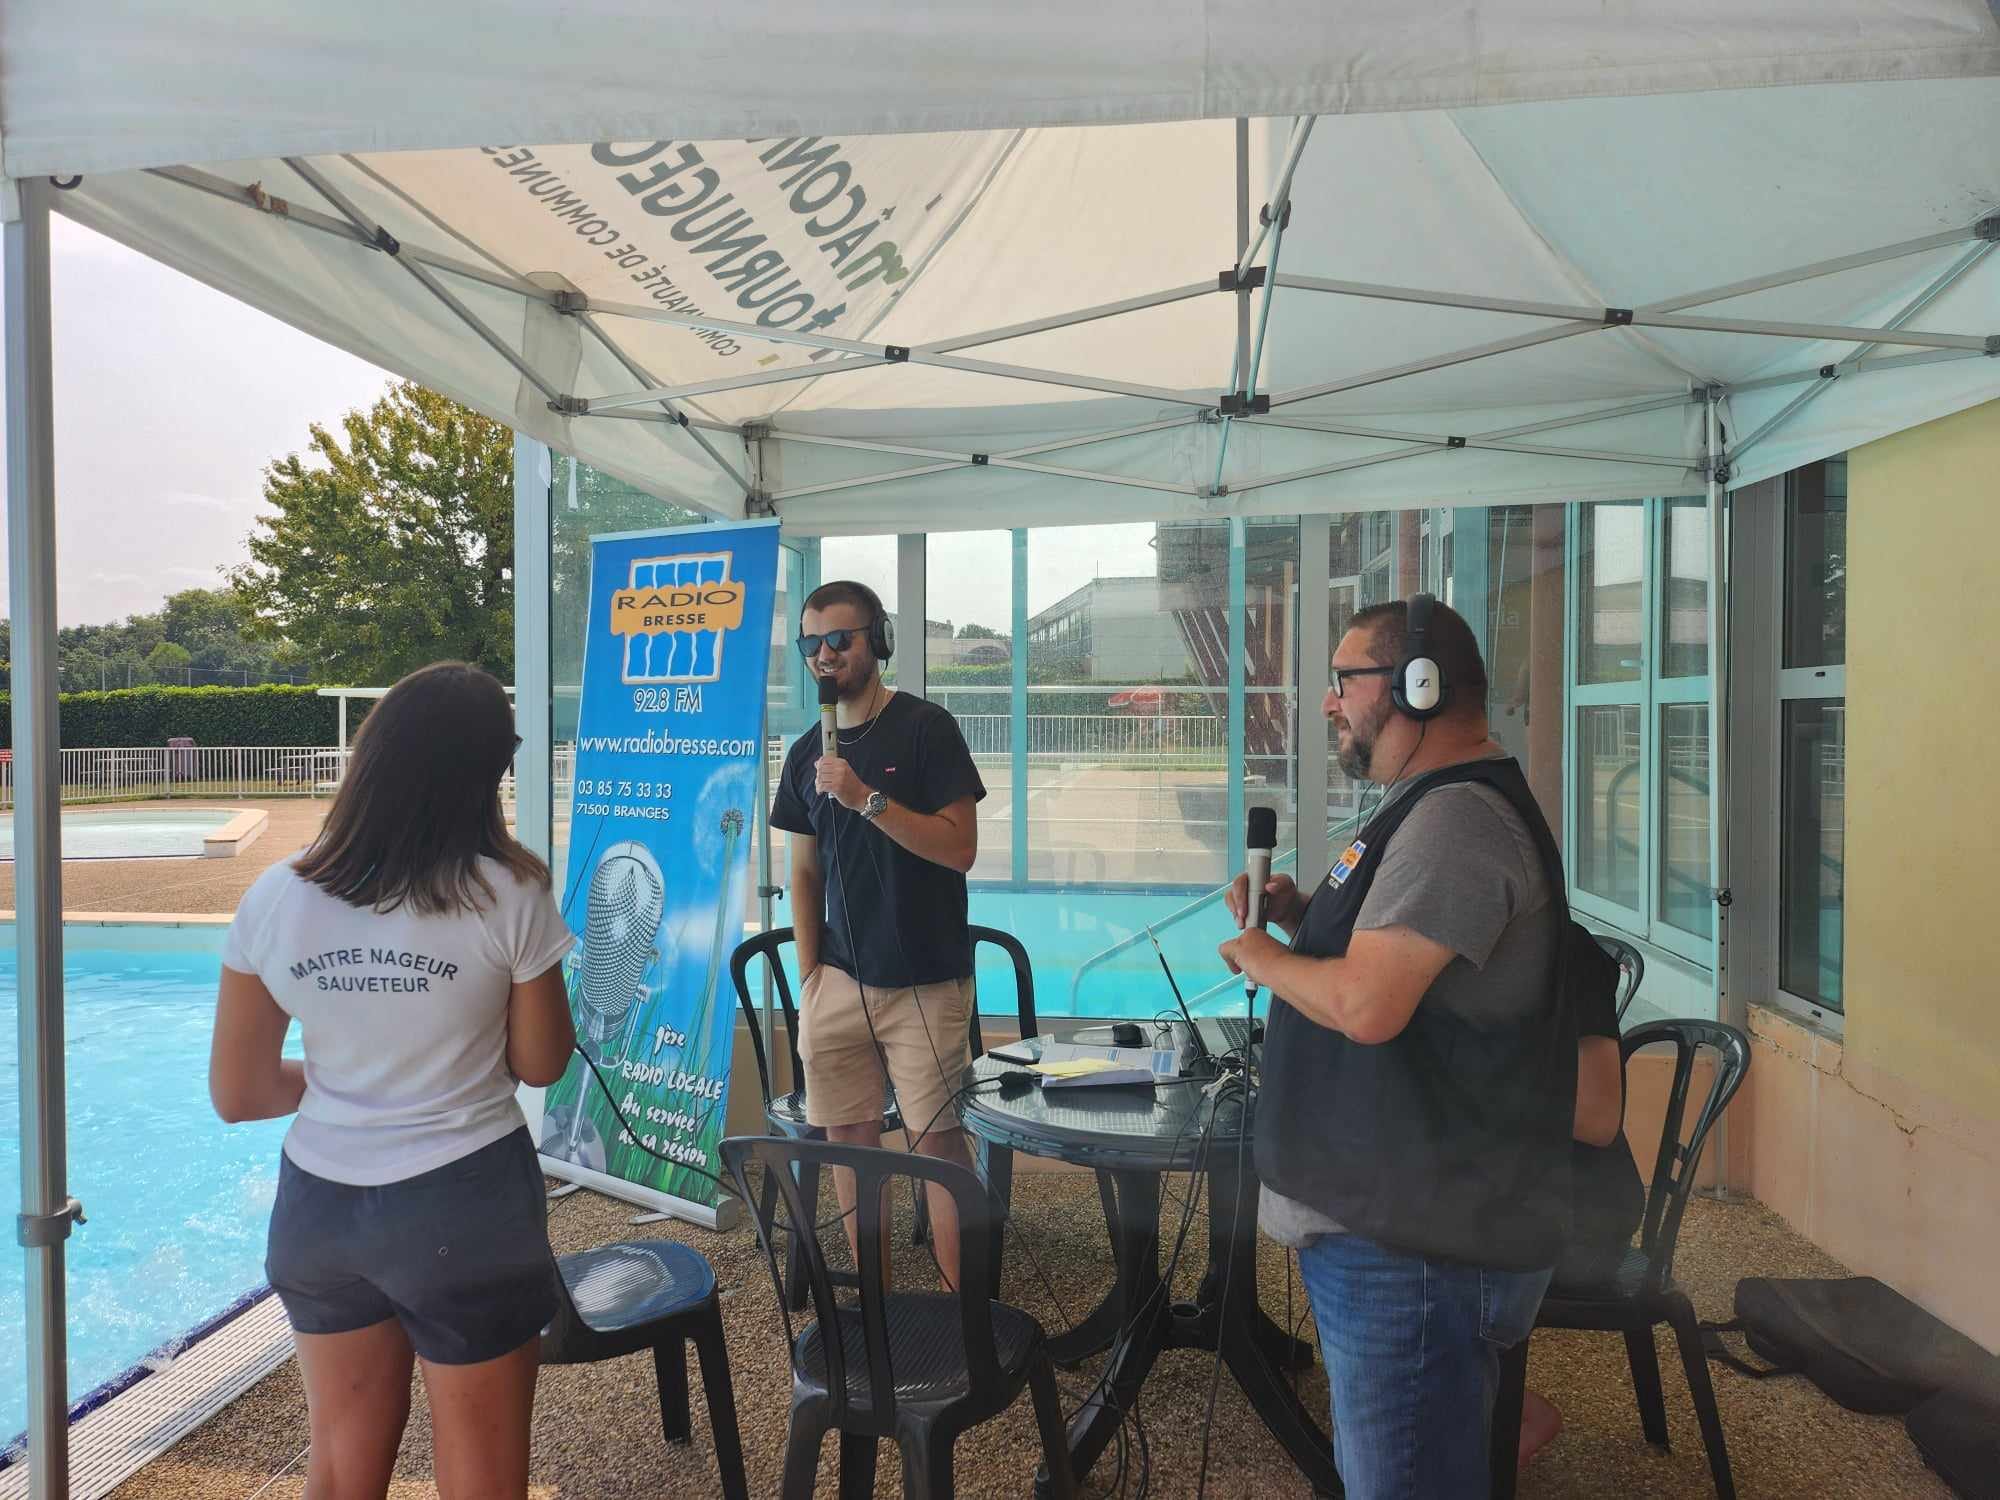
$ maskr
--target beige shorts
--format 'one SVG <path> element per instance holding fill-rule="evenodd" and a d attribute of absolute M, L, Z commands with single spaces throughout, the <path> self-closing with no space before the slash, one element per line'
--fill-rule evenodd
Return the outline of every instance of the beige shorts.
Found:
<path fill-rule="evenodd" d="M 806 1076 L 807 1122 L 820 1127 L 868 1123 L 882 1118 L 886 1077 L 894 1086 L 904 1122 L 912 1134 L 957 1128 L 956 1110 L 946 1108 L 970 1062 L 969 1027 L 975 1001 L 972 977 L 897 989 L 858 985 L 852 975 L 823 962 L 807 979 L 802 989 L 800 1052 Z"/>

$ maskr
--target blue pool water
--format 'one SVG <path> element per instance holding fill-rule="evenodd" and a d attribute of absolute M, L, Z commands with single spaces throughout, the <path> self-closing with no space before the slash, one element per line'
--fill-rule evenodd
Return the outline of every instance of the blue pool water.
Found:
<path fill-rule="evenodd" d="M 285 1121 L 226 1126 L 215 1119 L 206 1094 L 206 1069 L 221 933 L 71 925 L 65 932 L 70 1191 L 84 1202 L 90 1221 L 68 1240 L 71 1401 L 261 1284 L 263 1247 Z M 1152 948 L 1143 942 L 1087 976 L 1072 1008 L 1071 977 L 1088 957 L 1192 900 L 1184 893 L 975 890 L 970 901 L 972 921 L 1018 933 L 1031 953 L 1038 1015 L 1045 1025 L 1071 1015 L 1148 1017 L 1173 1003 Z M 0 927 L 0 1204 L 18 1212 L 20 1076 L 16 1047 L 17 970 L 11 929 Z M 17 1262 L 0 1280 L 0 1444 L 25 1424 L 25 1294 Z M 1189 998 L 1227 976 L 1214 951 L 1229 927 L 1217 906 L 1161 934 L 1176 976 Z M 998 1016 L 1013 1010 L 1012 971 L 992 947 L 980 949 L 981 1009 Z M 1241 1006 L 1241 990 L 1236 989 L 1202 1008 L 1214 1012 Z"/>
<path fill-rule="evenodd" d="M 274 1192 L 283 1121 L 225 1127 L 214 1115 L 207 1098 L 206 1067 L 219 961 L 219 934 L 72 926 L 66 929 L 69 1190 L 84 1203 L 90 1221 L 67 1241 L 71 1401 L 261 1284 L 265 1226 Z M 16 960 L 11 927 L 0 931 L 0 1201 L 9 1217 L 18 1211 L 20 1186 Z M 25 1297 L 18 1253 L 0 1282 L 0 1445 L 25 1425 Z"/>
<path fill-rule="evenodd" d="M 68 810 L 62 814 L 62 852 L 65 859 L 202 856 L 204 836 L 220 829 L 236 815 L 228 809 L 134 810 Z M 0 815 L 0 861 L 14 858 L 14 819 L 10 811 Z"/>

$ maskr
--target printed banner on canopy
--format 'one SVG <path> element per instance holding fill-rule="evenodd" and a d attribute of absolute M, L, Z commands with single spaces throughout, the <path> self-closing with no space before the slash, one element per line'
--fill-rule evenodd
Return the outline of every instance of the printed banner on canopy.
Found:
<path fill-rule="evenodd" d="M 563 910 L 580 943 L 566 964 L 578 1045 L 615 1098 L 616 1110 L 582 1056 L 544 1096 L 539 1150 L 562 1173 L 649 1203 L 664 1198 L 709 1208 L 716 1201 L 717 1144 L 724 1130 L 735 1015 L 726 962 L 742 935 L 755 818 L 778 544 L 777 522 L 705 525 L 594 538 Z"/>

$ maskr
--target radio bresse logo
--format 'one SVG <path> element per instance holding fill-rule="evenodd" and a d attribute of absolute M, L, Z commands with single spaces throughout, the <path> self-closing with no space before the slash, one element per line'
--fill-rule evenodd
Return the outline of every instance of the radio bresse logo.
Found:
<path fill-rule="evenodd" d="M 611 598 L 610 632 L 624 639 L 622 681 L 627 684 L 712 682 L 720 679 L 727 633 L 741 626 L 743 615 L 743 585 L 731 578 L 731 552 L 633 560 L 628 585 L 615 591 Z"/>

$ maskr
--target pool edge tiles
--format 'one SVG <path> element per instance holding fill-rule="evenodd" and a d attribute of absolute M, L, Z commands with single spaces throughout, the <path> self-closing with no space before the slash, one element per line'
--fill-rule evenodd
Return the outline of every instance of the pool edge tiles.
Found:
<path fill-rule="evenodd" d="M 229 915 L 169 913 L 64 912 L 64 932 L 88 933 L 91 948 L 121 952 L 160 951 L 179 953 L 219 953 L 224 934 L 232 919 Z M 16 912 L 0 909 L 0 949 L 16 946 Z"/>
<path fill-rule="evenodd" d="M 224 804 L 192 804 L 161 806 L 150 803 L 142 806 L 72 806 L 64 808 L 61 820 L 62 857 L 66 863 L 232 857 L 253 844 L 268 824 L 267 811 Z M 12 810 L 0 810 L 0 862 L 14 862 Z"/>
<path fill-rule="evenodd" d="M 71 1500 L 99 1500 L 225 1409 L 294 1354 L 294 1340 L 281 1303 L 267 1292 L 256 1296 L 236 1314 L 224 1317 L 204 1336 L 143 1377 L 133 1380 L 92 1410 L 73 1417 L 70 1423 Z M 23 1455 L 0 1471 L 0 1500 L 26 1500 L 31 1468 Z"/>

